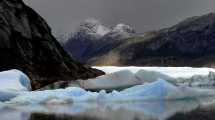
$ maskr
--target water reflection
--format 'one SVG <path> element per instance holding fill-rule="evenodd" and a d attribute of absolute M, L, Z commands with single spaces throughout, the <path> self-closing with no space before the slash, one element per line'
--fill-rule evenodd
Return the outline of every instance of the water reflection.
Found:
<path fill-rule="evenodd" d="M 173 116 L 167 119 L 170 120 L 188 120 L 186 119 L 193 120 L 215 120 L 215 108 L 213 107 L 211 108 L 197 109 L 187 113 L 178 113 Z"/>
<path fill-rule="evenodd" d="M 196 100 L 182 100 L 178 101 L 162 101 L 146 102 L 124 103 L 106 103 L 102 104 L 94 103 L 83 103 L 68 105 L 45 105 L 37 106 L 39 105 L 31 106 L 24 106 L 8 107 L 4 108 L 0 111 L 0 115 L 2 120 L 58 120 L 164 120 L 180 112 L 180 113 L 184 113 L 189 112 L 199 107 L 199 102 Z"/>

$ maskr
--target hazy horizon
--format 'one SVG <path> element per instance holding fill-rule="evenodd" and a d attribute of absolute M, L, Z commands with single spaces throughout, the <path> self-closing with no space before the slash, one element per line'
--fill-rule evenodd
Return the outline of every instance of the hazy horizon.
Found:
<path fill-rule="evenodd" d="M 94 18 L 98 19 L 103 23 L 109 26 L 113 26 L 118 23 L 124 23 L 129 25 L 133 27 L 136 31 L 140 33 L 151 30 L 155 30 L 171 26 L 183 20 L 188 17 L 196 16 L 204 14 L 211 12 L 215 12 L 214 6 L 215 2 L 214 0 L 171 0 L 112 0 L 50 0 L 33 0 L 25 0 L 25 2 L 37 11 L 41 16 L 45 18 L 53 30 L 53 33 L 59 32 L 66 33 L 70 33 L 74 31 L 83 20 L 90 18 Z"/>

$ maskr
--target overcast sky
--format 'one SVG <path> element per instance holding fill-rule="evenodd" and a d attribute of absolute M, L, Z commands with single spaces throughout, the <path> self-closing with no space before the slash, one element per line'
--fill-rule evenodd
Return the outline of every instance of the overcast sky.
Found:
<path fill-rule="evenodd" d="M 141 33 L 142 32 L 151 30 L 158 29 L 170 26 L 188 17 L 205 14 L 211 12 L 215 12 L 215 0 L 25 0 L 25 2 L 33 8 L 44 17 L 52 28 L 53 32 L 60 31 L 67 33 L 74 31 L 80 23 L 86 19 L 90 18 L 94 18 L 98 19 L 107 25 L 112 26 L 118 23 L 125 23 L 131 25 L 137 31 Z"/>

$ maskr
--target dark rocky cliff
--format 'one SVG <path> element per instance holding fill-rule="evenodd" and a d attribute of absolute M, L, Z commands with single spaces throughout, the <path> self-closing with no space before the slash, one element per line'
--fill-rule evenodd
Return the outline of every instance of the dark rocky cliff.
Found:
<path fill-rule="evenodd" d="M 33 10 L 30 7 L 26 6 L 22 0 L 1 0 L 0 3 L 0 70 L 15 69 L 21 70 L 27 74 L 31 79 L 33 88 L 36 89 L 59 80 L 69 80 L 84 79 L 98 76 L 104 74 L 101 71 L 89 68 L 84 66 L 78 62 L 73 60 L 64 50 L 52 35 L 51 30 L 43 18 L 41 17 Z"/>

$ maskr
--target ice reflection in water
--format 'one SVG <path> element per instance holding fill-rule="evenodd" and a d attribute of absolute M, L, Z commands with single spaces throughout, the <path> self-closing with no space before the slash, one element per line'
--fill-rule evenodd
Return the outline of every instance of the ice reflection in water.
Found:
<path fill-rule="evenodd" d="M 103 104 L 89 103 L 82 103 L 70 105 L 58 105 L 24 106 L 19 106 L 11 108 L 3 108 L 0 112 L 1 120 L 51 120 L 70 120 L 68 119 L 77 120 L 156 120 L 156 119 L 160 120 L 164 120 L 177 113 L 180 112 L 185 113 L 183 112 L 188 112 L 195 109 L 199 107 L 199 102 L 196 100 L 179 100 L 177 101 L 165 101 L 147 102 L 125 103 L 107 103 Z"/>

